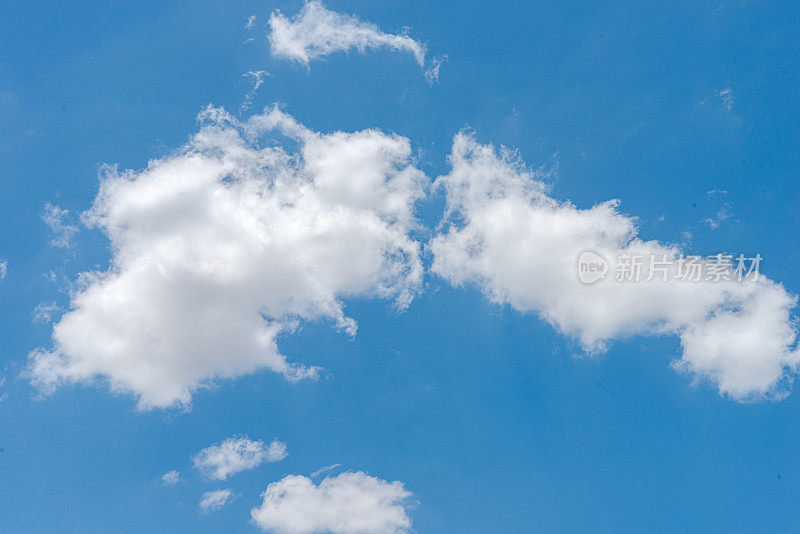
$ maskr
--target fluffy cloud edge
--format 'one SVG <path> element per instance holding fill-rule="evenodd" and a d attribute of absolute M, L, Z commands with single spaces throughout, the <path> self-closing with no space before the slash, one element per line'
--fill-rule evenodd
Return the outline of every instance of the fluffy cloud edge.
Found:
<path fill-rule="evenodd" d="M 288 475 L 279 481 L 271 483 L 262 494 L 262 503 L 251 510 L 251 521 L 265 531 L 277 534 L 310 534 L 324 532 L 335 534 L 354 534 L 359 533 L 382 534 L 402 534 L 410 532 L 412 524 L 408 511 L 417 504 L 413 499 L 413 494 L 407 490 L 401 481 L 388 482 L 361 471 L 347 471 L 332 477 L 327 477 L 317 484 L 307 477 L 300 475 Z"/>
<path fill-rule="evenodd" d="M 357 324 L 343 313 L 343 298 L 390 298 L 401 311 L 421 289 L 423 274 L 419 244 L 409 234 L 416 228 L 415 205 L 429 187 L 427 177 L 414 167 L 409 140 L 375 130 L 321 134 L 310 130 L 274 106 L 241 122 L 222 109 L 209 107 L 200 116 L 201 130 L 176 154 L 151 162 L 144 171 L 121 171 L 107 166 L 94 205 L 82 218 L 87 225 L 101 228 L 110 239 L 113 254 L 109 270 L 82 273 L 72 293 L 69 309 L 53 327 L 53 348 L 32 350 L 26 375 L 45 394 L 62 385 L 101 380 L 116 392 L 136 394 L 140 410 L 190 405 L 194 392 L 217 379 L 233 378 L 264 369 L 276 371 L 292 381 L 316 378 L 319 368 L 287 362 L 276 346 L 276 336 L 294 329 L 303 320 L 329 319 L 352 336 Z M 287 141 L 298 148 L 290 152 L 279 143 Z"/>
<path fill-rule="evenodd" d="M 252 440 L 243 435 L 230 437 L 218 443 L 205 448 L 192 457 L 193 466 L 201 472 L 207 478 L 218 480 L 225 480 L 238 473 L 255 468 L 265 462 L 277 462 L 285 459 L 288 455 L 286 443 L 275 439 L 267 447 L 262 440 Z"/>
<path fill-rule="evenodd" d="M 798 299 L 781 285 L 759 274 L 754 280 L 686 283 L 673 280 L 626 283 L 612 279 L 591 286 L 580 283 L 575 264 L 581 251 L 591 250 L 606 258 L 628 256 L 678 258 L 681 253 L 679 246 L 638 239 L 635 220 L 618 212 L 618 201 L 605 202 L 585 210 L 549 197 L 545 183 L 509 150 L 478 143 L 471 134 L 463 131 L 454 137 L 449 173 L 436 179 L 435 186 L 445 190 L 446 212 L 441 231 L 426 245 L 433 258 L 431 270 L 455 287 L 469 285 L 479 288 L 491 303 L 510 306 L 523 313 L 534 312 L 564 334 L 577 339 L 588 353 L 604 352 L 613 341 L 635 335 L 670 334 L 681 337 L 682 354 L 672 367 L 717 387 L 720 393 L 739 401 L 784 397 L 800 363 L 800 354 L 796 346 L 797 332 L 791 313 Z"/>

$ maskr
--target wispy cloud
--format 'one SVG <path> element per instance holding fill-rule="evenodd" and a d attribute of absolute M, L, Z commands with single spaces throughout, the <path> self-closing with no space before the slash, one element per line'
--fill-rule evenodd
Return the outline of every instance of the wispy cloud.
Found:
<path fill-rule="evenodd" d="M 4 402 L 8 397 L 8 396 L 7 392 L 1 390 L 5 387 L 6 382 L 6 378 L 4 375 L 0 375 L 0 402 Z M 3 370 L 4 373 L 7 372 L 8 368 L 6 365 Z"/>
<path fill-rule="evenodd" d="M 319 1 L 313 0 L 306 3 L 297 15 L 289 19 L 284 16 L 278 11 L 273 12 L 269 19 L 270 32 L 269 39 L 273 55 L 297 61 L 307 66 L 314 60 L 335 52 L 353 49 L 363 52 L 368 49 L 386 48 L 410 52 L 421 66 L 425 65 L 425 48 L 422 44 L 406 35 L 384 33 L 374 24 L 360 20 L 355 16 L 336 13 L 327 9 Z"/>
<path fill-rule="evenodd" d="M 64 310 L 55 302 L 45 303 L 43 302 L 38 304 L 34 309 L 33 316 L 33 321 L 36 323 L 48 323 L 52 322 L 54 316 Z"/>
<path fill-rule="evenodd" d="M 322 467 L 314 472 L 310 475 L 311 478 L 315 478 L 319 476 L 324 473 L 329 472 L 341 466 L 337 463 L 332 465 Z"/>
<path fill-rule="evenodd" d="M 707 225 L 712 229 L 716 229 L 720 227 L 720 225 L 729 219 L 731 215 L 731 208 L 730 204 L 726 202 L 720 207 L 715 216 L 711 217 L 707 217 L 702 220 L 703 223 Z"/>
<path fill-rule="evenodd" d="M 251 70 L 241 76 L 251 78 L 253 81 L 253 86 L 247 93 L 244 98 L 242 105 L 240 107 L 239 112 L 241 113 L 251 108 L 253 104 L 253 100 L 258 90 L 263 84 L 265 78 L 271 76 L 268 72 L 263 70 L 253 71 Z"/>
<path fill-rule="evenodd" d="M 732 111 L 735 102 L 735 98 L 732 89 L 728 88 L 720 90 L 715 94 L 721 99 L 723 107 L 729 112 Z"/>
<path fill-rule="evenodd" d="M 253 42 L 254 38 L 252 34 L 253 29 L 255 25 L 256 15 L 251 15 L 248 19 L 245 25 L 245 43 Z"/>
<path fill-rule="evenodd" d="M 219 490 L 205 492 L 202 496 L 199 505 L 201 512 L 208 513 L 216 511 L 223 507 L 232 497 L 233 493 L 231 489 L 221 489 Z"/>
<path fill-rule="evenodd" d="M 172 470 L 165 473 L 161 478 L 161 482 L 165 485 L 174 485 L 179 481 L 180 477 L 180 473 L 176 470 Z"/>
<path fill-rule="evenodd" d="M 73 244 L 73 239 L 78 231 L 78 227 L 67 222 L 69 215 L 69 211 L 47 203 L 42 215 L 42 219 L 50 230 L 51 235 L 50 242 L 52 246 L 63 248 L 70 248 Z"/>
<path fill-rule="evenodd" d="M 433 57 L 424 73 L 426 80 L 431 84 L 438 83 L 439 79 L 440 68 L 442 64 L 448 60 L 448 55 L 443 54 Z"/>

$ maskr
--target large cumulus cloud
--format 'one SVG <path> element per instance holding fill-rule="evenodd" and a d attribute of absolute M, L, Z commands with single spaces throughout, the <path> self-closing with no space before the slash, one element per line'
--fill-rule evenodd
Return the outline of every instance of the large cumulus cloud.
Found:
<path fill-rule="evenodd" d="M 115 391 L 136 394 L 141 409 L 190 403 L 194 390 L 218 378 L 231 378 L 268 368 L 293 381 L 314 378 L 319 369 L 288 361 L 276 346 L 276 337 L 305 320 L 328 319 L 344 331 L 354 335 L 357 322 L 345 315 L 342 298 L 375 297 L 391 299 L 399 309 L 406 307 L 420 287 L 423 274 L 418 243 L 409 235 L 416 226 L 413 207 L 428 185 L 424 174 L 413 166 L 410 144 L 405 138 L 376 131 L 315 133 L 274 107 L 241 123 L 221 109 L 209 107 L 200 116 L 202 127 L 182 149 L 135 172 L 107 168 L 92 208 L 83 217 L 88 225 L 100 228 L 111 241 L 112 259 L 108 269 L 84 273 L 71 298 L 70 309 L 54 327 L 52 347 L 31 352 L 29 370 L 32 381 L 46 392 L 61 384 L 103 379 Z"/>
<path fill-rule="evenodd" d="M 479 287 L 493 303 L 509 305 L 523 312 L 535 312 L 561 331 L 576 338 L 587 352 L 603 352 L 614 339 L 636 334 L 674 334 L 680 336 L 683 352 L 673 365 L 715 385 L 723 393 L 740 400 L 782 395 L 800 361 L 795 345 L 796 333 L 790 313 L 797 300 L 780 285 L 761 275 L 746 279 L 683 281 L 676 276 L 682 251 L 676 246 L 638 239 L 635 220 L 618 212 L 616 201 L 606 202 L 585 210 L 549 197 L 541 179 L 522 164 L 513 154 L 477 143 L 470 134 L 455 135 L 450 162 L 453 170 L 436 181 L 446 194 L 447 213 L 443 230 L 428 243 L 434 258 L 431 270 L 457 286 L 469 284 Z M 645 264 L 640 281 L 617 281 L 613 275 L 592 285 L 581 284 L 576 272 L 576 261 L 586 249 L 609 260 L 625 256 L 657 259 L 669 265 L 666 282 L 660 274 L 647 281 L 649 266 Z M 708 260 L 703 260 L 704 269 L 709 270 Z"/>

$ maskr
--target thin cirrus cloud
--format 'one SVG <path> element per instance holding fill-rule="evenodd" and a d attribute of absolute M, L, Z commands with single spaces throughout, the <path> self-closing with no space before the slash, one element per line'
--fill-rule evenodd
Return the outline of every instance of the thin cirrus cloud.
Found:
<path fill-rule="evenodd" d="M 262 503 L 251 511 L 252 522 L 266 531 L 276 534 L 312 534 L 316 533 L 347 534 L 365 533 L 376 534 L 401 534 L 409 532 L 412 524 L 408 511 L 414 503 L 411 494 L 400 481 L 388 482 L 359 471 L 342 473 L 334 477 L 327 477 L 317 485 L 307 477 L 299 475 L 289 475 L 279 481 L 269 484 L 262 496 Z"/>
<path fill-rule="evenodd" d="M 69 215 L 69 211 L 47 203 L 41 217 L 50 230 L 51 235 L 50 240 L 50 244 L 55 247 L 64 248 L 70 248 L 74 244 L 73 240 L 78 231 L 78 227 L 67 222 Z"/>
<path fill-rule="evenodd" d="M 341 466 L 339 465 L 342 465 L 338 463 L 322 467 L 310 474 L 310 478 L 315 478 L 321 475 L 322 474 L 329 472 Z"/>
<path fill-rule="evenodd" d="M 313 0 L 306 3 L 297 15 L 289 19 L 276 10 L 269 18 L 269 41 L 273 55 L 299 62 L 308 67 L 311 61 L 333 53 L 355 49 L 362 53 L 369 49 L 387 48 L 411 53 L 420 66 L 424 66 L 426 50 L 422 44 L 406 35 L 384 33 L 374 24 L 362 21 L 354 16 L 336 13 L 325 8 L 321 2 Z M 438 65 L 435 73 L 438 80 Z"/>
<path fill-rule="evenodd" d="M 800 354 L 795 346 L 796 333 L 790 314 L 798 299 L 778 284 L 760 275 L 756 281 L 715 281 L 683 282 L 672 276 L 664 283 L 657 277 L 649 282 L 625 283 L 611 279 L 591 286 L 582 284 L 576 275 L 576 259 L 587 248 L 609 259 L 624 255 L 672 259 L 672 271 L 681 252 L 677 246 L 639 240 L 634 220 L 619 213 L 616 201 L 601 203 L 589 209 L 579 209 L 569 203 L 557 201 L 547 195 L 545 185 L 510 152 L 477 143 L 471 135 L 463 132 L 455 135 L 450 161 L 452 170 L 435 182 L 446 194 L 445 228 L 427 244 L 433 256 L 431 271 L 447 279 L 454 286 L 473 285 L 481 289 L 492 303 L 508 305 L 522 312 L 536 312 L 560 331 L 576 338 L 588 353 L 604 352 L 613 340 L 636 334 L 670 334 L 680 336 L 682 353 L 672 367 L 689 373 L 698 380 L 710 382 L 723 394 L 740 401 L 785 395 L 800 361 Z"/>
<path fill-rule="evenodd" d="M 203 493 L 199 502 L 199 509 L 204 513 L 208 513 L 216 511 L 223 507 L 232 498 L 233 494 L 232 489 L 221 489 Z"/>
<path fill-rule="evenodd" d="M 192 460 L 194 467 L 210 479 L 225 480 L 237 473 L 254 468 L 264 462 L 279 462 L 288 456 L 286 444 L 275 439 L 267 446 L 261 440 L 251 440 L 245 436 L 228 438 L 220 443 L 207 447 L 195 455 Z"/>
<path fill-rule="evenodd" d="M 33 321 L 36 323 L 50 323 L 56 315 L 63 311 L 61 307 L 55 302 L 46 303 L 42 302 L 35 307 L 33 313 Z"/>
<path fill-rule="evenodd" d="M 172 470 L 165 473 L 161 478 L 161 482 L 165 485 L 173 485 L 177 483 L 180 479 L 180 474 L 177 470 Z"/>
<path fill-rule="evenodd" d="M 413 165 L 409 140 L 377 131 L 314 133 L 275 107 L 241 122 L 223 110 L 209 107 L 199 117 L 203 126 L 177 154 L 153 161 L 140 172 L 106 167 L 94 205 L 81 219 L 108 235 L 113 253 L 109 269 L 83 273 L 71 294 L 69 309 L 53 327 L 51 348 L 31 351 L 26 375 L 45 394 L 61 385 L 100 380 L 114 391 L 138 396 L 138 409 L 190 405 L 193 393 L 217 379 L 233 378 L 267 368 L 295 381 L 317 378 L 319 368 L 289 362 L 278 350 L 276 336 L 293 330 L 303 320 L 327 319 L 352 336 L 356 331 L 356 321 L 344 315 L 342 299 L 352 297 L 390 298 L 398 309 L 405 309 L 420 289 L 423 277 L 419 243 L 409 236 L 418 227 L 413 208 L 429 186 L 428 178 Z M 289 139 L 292 150 L 279 145 Z"/>

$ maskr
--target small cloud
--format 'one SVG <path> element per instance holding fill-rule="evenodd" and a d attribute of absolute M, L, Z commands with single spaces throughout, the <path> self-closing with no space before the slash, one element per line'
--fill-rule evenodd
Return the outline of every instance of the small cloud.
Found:
<path fill-rule="evenodd" d="M 51 232 L 50 244 L 55 247 L 64 248 L 70 248 L 73 244 L 73 238 L 78 231 L 78 227 L 67 223 L 66 220 L 69 215 L 69 211 L 47 203 L 41 218 L 49 228 Z"/>
<path fill-rule="evenodd" d="M 207 513 L 216 511 L 223 507 L 231 498 L 233 494 L 231 489 L 222 489 L 220 490 L 210 491 L 203 494 L 199 503 L 200 512 Z"/>
<path fill-rule="evenodd" d="M 407 510 L 417 503 L 401 481 L 389 482 L 360 472 L 344 472 L 334 477 L 325 478 L 317 485 L 310 479 L 301 475 L 289 475 L 279 481 L 269 484 L 262 494 L 262 503 L 250 511 L 253 523 L 265 531 L 278 533 L 309 534 L 324 532 L 334 534 L 372 533 L 403 534 L 411 531 L 412 523 Z"/>
<path fill-rule="evenodd" d="M 442 64 L 448 60 L 448 56 L 444 54 L 434 56 L 424 74 L 425 78 L 429 84 L 438 83 L 439 79 L 440 68 Z"/>
<path fill-rule="evenodd" d="M 253 104 L 253 100 L 258 90 L 263 83 L 265 77 L 271 76 L 268 72 L 263 70 L 255 71 L 251 70 L 241 76 L 245 77 L 249 77 L 253 79 L 253 86 L 245 96 L 242 104 L 240 107 L 239 112 L 241 113 L 251 108 Z"/>
<path fill-rule="evenodd" d="M 180 473 L 176 470 L 172 470 L 165 473 L 161 478 L 161 482 L 165 485 L 174 485 L 179 481 L 180 477 Z"/>
<path fill-rule="evenodd" d="M 273 440 L 267 449 L 266 454 L 266 460 L 269 462 L 277 462 L 285 459 L 288 455 L 287 447 L 286 443 L 277 440 Z"/>
<path fill-rule="evenodd" d="M 716 94 L 722 101 L 723 106 L 728 112 L 732 111 L 735 100 L 733 93 L 731 88 L 726 88 L 717 92 Z"/>
<path fill-rule="evenodd" d="M 341 466 L 338 462 L 336 464 L 325 466 L 317 470 L 310 475 L 311 478 L 315 478 L 321 475 L 321 474 L 329 472 Z"/>
<path fill-rule="evenodd" d="M 354 48 L 360 52 L 364 52 L 368 49 L 388 48 L 398 51 L 410 52 L 415 58 L 420 66 L 424 66 L 425 46 L 405 34 L 391 34 L 382 32 L 375 24 L 362 21 L 355 16 L 341 14 L 328 10 L 318 0 L 311 0 L 305 4 L 298 14 L 289 19 L 276 10 L 271 15 L 269 19 L 270 32 L 269 39 L 272 55 L 297 61 L 308 67 L 311 61 L 335 52 L 346 51 Z"/>
<path fill-rule="evenodd" d="M 61 272 L 55 272 L 54 269 L 42 274 L 42 276 L 47 282 L 55 285 L 57 290 L 58 291 L 65 294 L 71 294 L 74 290 L 79 289 L 79 281 L 73 282 L 63 273 L 63 267 L 58 269 Z"/>
<path fill-rule="evenodd" d="M 245 436 L 229 438 L 220 443 L 208 447 L 200 451 L 193 459 L 194 466 L 206 476 L 213 479 L 224 480 L 239 472 L 255 468 L 263 462 L 276 462 L 282 460 L 288 455 L 285 443 L 275 440 L 268 447 L 260 440 L 256 441 L 250 440 Z"/>
<path fill-rule="evenodd" d="M 46 303 L 43 302 L 38 304 L 34 309 L 33 316 L 33 321 L 36 323 L 48 323 L 52 322 L 54 316 L 63 310 L 56 302 Z"/>
<path fill-rule="evenodd" d="M 726 202 L 718 211 L 714 217 L 708 217 L 703 219 L 702 222 L 708 225 L 712 229 L 716 229 L 730 217 L 731 213 L 731 209 L 730 204 Z"/>
<path fill-rule="evenodd" d="M 245 25 L 245 32 L 246 34 L 244 43 L 255 41 L 252 35 L 252 30 L 253 30 L 256 18 L 256 15 L 251 15 L 248 19 Z"/>
<path fill-rule="evenodd" d="M 0 280 L 4 279 L 7 275 L 7 264 L 8 264 L 7 260 L 0 260 Z"/>

